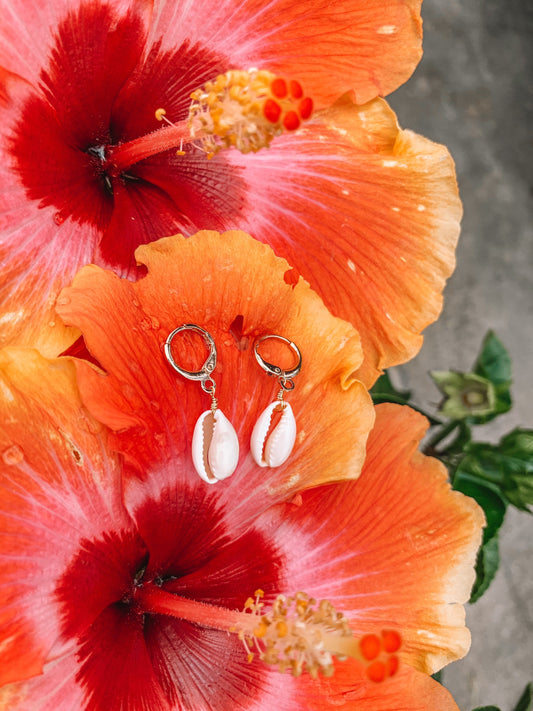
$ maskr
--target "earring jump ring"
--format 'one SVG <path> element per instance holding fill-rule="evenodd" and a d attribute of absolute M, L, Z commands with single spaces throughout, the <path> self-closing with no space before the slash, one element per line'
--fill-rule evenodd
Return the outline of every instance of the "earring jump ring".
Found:
<path fill-rule="evenodd" d="M 300 372 L 302 365 L 302 357 L 299 348 L 290 340 L 282 336 L 274 334 L 266 334 L 255 341 L 254 350 L 255 357 L 259 365 L 270 375 L 279 377 L 284 381 L 288 381 L 294 377 Z M 284 370 L 278 366 L 263 359 L 258 350 L 261 343 L 268 339 L 274 339 L 279 340 L 287 344 L 298 358 L 297 364 L 291 370 Z M 284 389 L 293 389 L 289 387 Z"/>
<path fill-rule="evenodd" d="M 210 376 L 216 367 L 217 359 L 217 351 L 215 343 L 211 335 L 206 330 L 195 324 L 184 324 L 170 332 L 165 342 L 164 347 L 165 355 L 170 365 L 181 375 L 189 380 L 202 381 L 202 388 L 207 392 L 203 386 L 204 382 L 209 380 L 213 382 Z M 199 371 L 188 371 L 177 364 L 172 354 L 171 345 L 174 338 L 180 333 L 187 330 L 192 330 L 200 335 L 209 350 L 209 355 Z"/>

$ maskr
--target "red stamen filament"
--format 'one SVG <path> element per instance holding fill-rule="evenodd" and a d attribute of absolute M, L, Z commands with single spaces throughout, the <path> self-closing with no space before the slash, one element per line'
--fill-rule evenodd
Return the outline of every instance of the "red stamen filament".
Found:
<path fill-rule="evenodd" d="M 294 132 L 300 127 L 301 121 L 311 118 L 314 103 L 310 97 L 304 97 L 302 86 L 295 80 L 288 81 L 265 70 L 230 70 L 191 94 L 192 101 L 187 119 L 175 124 L 164 117 L 165 110 L 160 108 L 155 111 L 155 117 L 166 122 L 168 126 L 128 142 L 108 148 L 104 168 L 109 175 L 118 176 L 133 165 L 154 155 L 173 150 L 179 155 L 185 155 L 184 144 L 192 146 L 211 158 L 220 150 L 233 147 L 244 153 L 255 152 L 269 146 L 272 140 L 284 131 Z"/>
<path fill-rule="evenodd" d="M 228 609 L 178 596 L 168 592 L 155 585 L 148 584 L 135 590 L 135 602 L 138 609 L 142 612 L 150 614 L 163 614 L 195 623 L 208 628 L 229 632 L 240 622 L 242 617 L 251 618 L 240 611 L 232 611 Z"/>
<path fill-rule="evenodd" d="M 347 657 L 357 659 L 365 665 L 367 678 L 377 683 L 397 673 L 399 658 L 389 652 L 397 651 L 401 645 L 401 637 L 396 631 L 382 631 L 381 638 L 376 635 L 366 635 L 360 640 L 354 638 L 345 618 L 327 601 L 317 602 L 304 593 L 297 593 L 295 597 L 278 596 L 269 611 L 264 610 L 264 603 L 260 601 L 264 593 L 258 589 L 255 599 L 249 598 L 246 602 L 243 611 L 232 610 L 174 595 L 153 584 L 146 583 L 134 591 L 135 608 L 141 613 L 167 615 L 213 629 L 236 634 L 242 642 L 247 654 L 248 661 L 252 661 L 255 653 L 266 663 L 276 666 L 283 672 L 289 670 L 296 676 L 305 671 L 315 677 L 320 670 L 326 677 L 334 672 L 332 657 L 336 656 L 341 661 Z"/>
<path fill-rule="evenodd" d="M 119 174 L 136 163 L 159 153 L 175 149 L 182 150 L 184 143 L 191 143 L 191 137 L 190 128 L 186 120 L 177 124 L 171 124 L 146 135 L 125 143 L 110 147 L 107 156 L 107 169 Z M 196 138 L 201 137 L 197 134 Z"/>

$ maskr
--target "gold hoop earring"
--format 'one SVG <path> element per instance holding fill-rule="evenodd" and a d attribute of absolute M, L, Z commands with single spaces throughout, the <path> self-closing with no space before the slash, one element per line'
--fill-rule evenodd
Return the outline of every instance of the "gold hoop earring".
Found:
<path fill-rule="evenodd" d="M 206 330 L 194 324 L 184 324 L 171 332 L 167 338 L 164 347 L 165 355 L 170 365 L 182 376 L 187 379 L 200 382 L 203 391 L 211 396 L 211 407 L 200 415 L 194 429 L 191 448 L 193 464 L 200 477 L 208 483 L 213 484 L 230 476 L 235 471 L 239 457 L 239 445 L 237 435 L 231 423 L 218 407 L 218 403 L 215 397 L 216 384 L 211 375 L 217 364 L 217 352 L 214 340 Z M 199 371 L 188 371 L 177 364 L 172 353 L 171 346 L 173 339 L 179 334 L 186 331 L 192 331 L 201 335 L 209 351 L 209 355 Z"/>
<path fill-rule="evenodd" d="M 296 436 L 296 422 L 291 406 L 284 399 L 285 393 L 294 390 L 293 378 L 300 372 L 302 364 L 302 356 L 297 346 L 287 338 L 272 334 L 268 334 L 258 339 L 254 346 L 255 358 L 260 366 L 268 375 L 277 377 L 280 387 L 276 400 L 269 405 L 260 415 L 252 431 L 250 446 L 253 459 L 260 467 L 277 467 L 284 463 L 290 455 L 294 447 Z M 267 339 L 277 339 L 287 344 L 295 354 L 297 359 L 295 364 L 290 370 L 284 370 L 278 366 L 266 361 L 259 352 L 259 345 Z"/>

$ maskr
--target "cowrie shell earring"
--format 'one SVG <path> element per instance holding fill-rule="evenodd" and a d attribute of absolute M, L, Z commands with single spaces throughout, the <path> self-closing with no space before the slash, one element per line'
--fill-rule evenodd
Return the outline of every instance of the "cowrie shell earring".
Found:
<path fill-rule="evenodd" d="M 217 364 L 217 352 L 215 343 L 212 337 L 206 330 L 194 324 L 184 324 L 171 332 L 167 338 L 164 347 L 165 355 L 170 365 L 181 375 L 187 379 L 200 382 L 203 391 L 210 395 L 212 400 L 210 409 L 203 412 L 198 419 L 194 429 L 192 441 L 192 456 L 194 467 L 201 478 L 208 483 L 213 484 L 228 477 L 235 471 L 239 457 L 239 445 L 237 435 L 232 425 L 219 408 L 215 395 L 216 385 L 211 375 Z M 199 371 L 188 371 L 178 365 L 173 356 L 171 348 L 172 341 L 176 336 L 185 331 L 193 331 L 201 335 L 209 351 L 209 355 Z"/>
<path fill-rule="evenodd" d="M 290 340 L 281 336 L 270 334 L 258 339 L 254 346 L 254 354 L 258 363 L 268 375 L 277 377 L 280 385 L 280 389 L 276 401 L 272 402 L 260 415 L 253 429 L 251 437 L 251 453 L 254 460 L 260 467 L 277 467 L 284 463 L 291 454 L 296 438 L 296 423 L 291 406 L 284 399 L 285 392 L 293 390 L 294 386 L 293 378 L 299 373 L 302 365 L 302 356 L 297 346 Z M 287 344 L 298 358 L 296 364 L 291 370 L 284 370 L 279 367 L 264 360 L 259 351 L 260 344 L 268 339 L 277 339 Z"/>

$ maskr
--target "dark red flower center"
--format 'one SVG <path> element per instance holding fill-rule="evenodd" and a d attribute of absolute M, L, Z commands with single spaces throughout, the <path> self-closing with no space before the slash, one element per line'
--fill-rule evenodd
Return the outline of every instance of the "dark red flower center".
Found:
<path fill-rule="evenodd" d="M 154 114 L 158 107 L 164 106 L 174 121 L 183 121 L 188 115 L 191 92 L 227 68 L 227 61 L 205 47 L 185 42 L 173 51 L 162 51 L 159 41 L 147 48 L 145 19 L 131 12 L 121 15 L 107 5 L 91 1 L 69 12 L 55 30 L 47 66 L 42 69 L 39 86 L 28 92 L 14 128 L 11 149 L 17 171 L 29 199 L 37 201 L 40 207 L 53 206 L 56 210 L 54 219 L 59 226 L 69 218 L 81 225 L 96 229 L 102 236 L 97 262 L 126 272 L 134 264 L 133 251 L 137 245 L 180 231 L 187 234 L 202 228 L 226 229 L 226 222 L 242 204 L 242 184 L 223 156 L 207 162 L 205 154 L 188 147 L 185 156 L 175 156 L 175 150 L 165 151 L 122 170 L 116 170 L 109 158 L 110 148 L 162 129 Z"/>
<path fill-rule="evenodd" d="M 62 617 L 63 635 L 76 641 L 79 667 L 77 680 L 86 692 L 87 708 L 107 710 L 179 707 L 189 709 L 212 708 L 222 711 L 249 703 L 265 683 L 266 668 L 260 662 L 248 666 L 245 651 L 237 637 L 184 618 L 148 612 L 139 604 L 138 590 L 160 589 L 172 595 L 230 611 L 242 609 L 246 599 L 259 585 L 269 595 L 283 589 L 283 557 L 272 542 L 254 527 L 233 540 L 225 521 L 224 512 L 218 508 L 215 495 L 197 486 L 177 494 L 168 491 L 157 501 L 149 501 L 135 513 L 136 525 L 127 530 L 111 532 L 95 540 L 81 540 L 79 551 L 62 577 L 57 589 Z M 243 685 L 243 669 L 251 681 Z"/>

